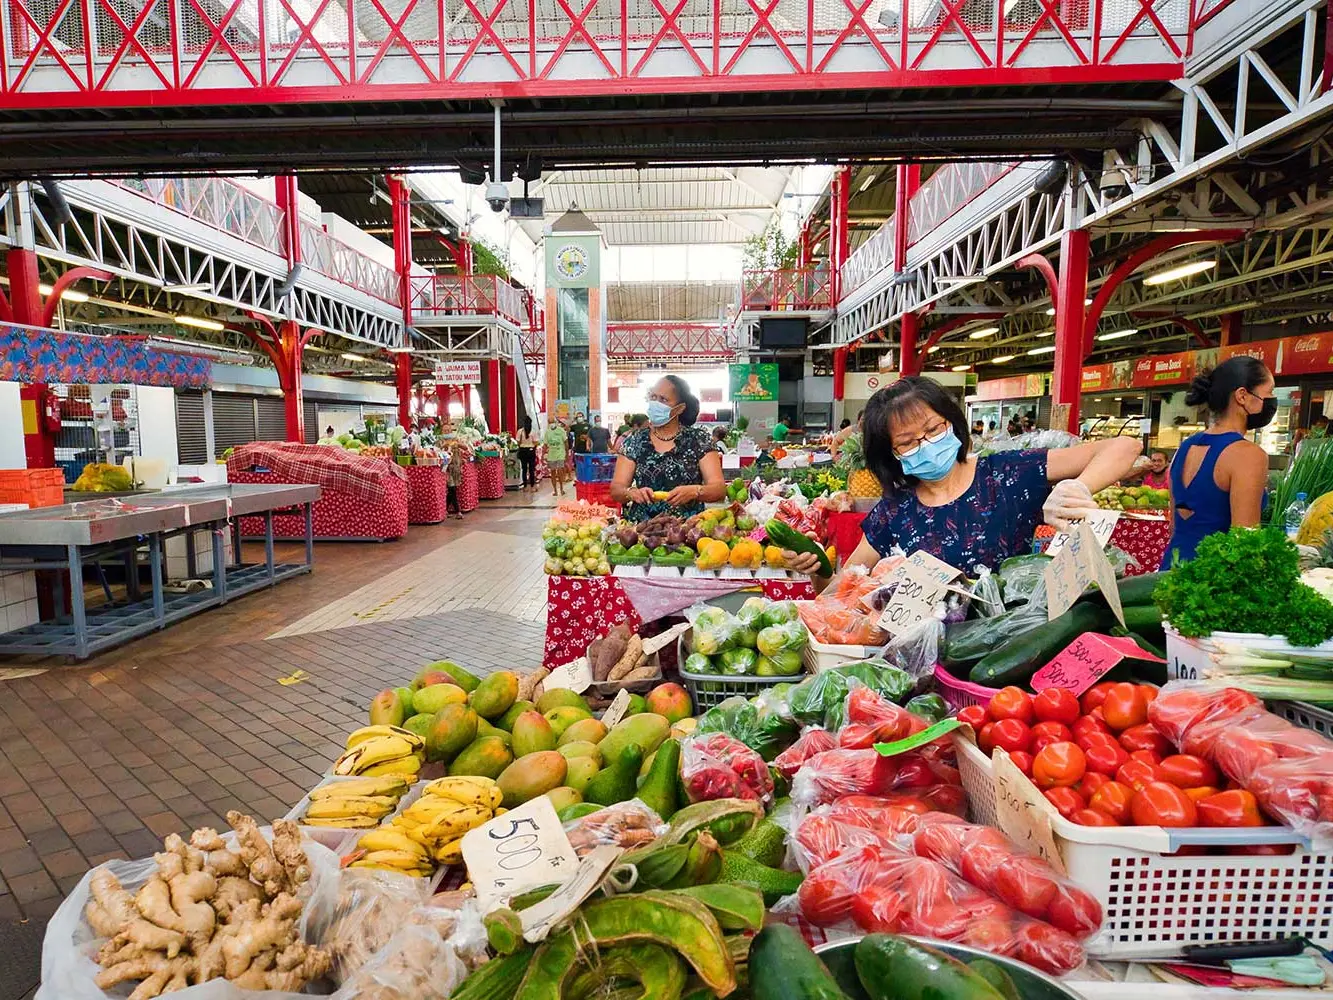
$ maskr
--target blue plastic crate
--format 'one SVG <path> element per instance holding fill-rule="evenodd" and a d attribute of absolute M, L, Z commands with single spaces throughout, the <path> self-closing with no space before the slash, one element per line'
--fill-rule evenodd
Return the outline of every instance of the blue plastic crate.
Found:
<path fill-rule="evenodd" d="M 609 482 L 613 479 L 616 460 L 616 455 L 612 454 L 592 453 L 579 453 L 574 455 L 575 461 L 575 476 L 576 482 L 592 483 Z"/>

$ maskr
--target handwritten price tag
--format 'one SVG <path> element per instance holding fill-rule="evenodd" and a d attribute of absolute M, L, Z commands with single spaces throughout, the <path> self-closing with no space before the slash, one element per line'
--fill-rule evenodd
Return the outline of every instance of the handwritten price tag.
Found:
<path fill-rule="evenodd" d="M 672 626 L 656 636 L 643 640 L 644 653 L 649 656 L 671 644 L 681 635 L 690 630 L 692 626 L 688 622 L 683 622 Z"/>
<path fill-rule="evenodd" d="M 467 833 L 461 843 L 463 858 L 483 912 L 521 892 L 544 885 L 562 882 L 573 874 L 579 866 L 579 860 L 564 831 L 551 801 L 545 796 L 540 796 Z"/>
<path fill-rule="evenodd" d="M 1083 522 L 1089 525 L 1098 544 L 1104 549 L 1108 543 L 1121 516 L 1121 511 L 1101 510 L 1090 514 Z M 1072 533 L 1061 532 L 1054 536 L 1045 551 L 1049 555 L 1053 557 L 1059 554 L 1069 542 Z"/>
<path fill-rule="evenodd" d="M 894 636 L 901 634 L 934 612 L 935 605 L 941 600 L 952 582 L 960 576 L 960 571 L 926 552 L 919 550 L 914 552 L 892 572 L 890 580 L 896 580 L 897 584 L 894 594 L 878 620 L 878 627 Z"/>
<path fill-rule="evenodd" d="M 1064 548 L 1045 566 L 1044 573 L 1047 593 L 1048 619 L 1053 620 L 1069 609 L 1079 599 L 1090 584 L 1096 582 L 1122 626 L 1125 622 L 1116 584 L 1115 574 L 1089 524 L 1085 521 L 1079 522 Z"/>
<path fill-rule="evenodd" d="M 601 885 L 606 875 L 619 859 L 623 849 L 614 845 L 600 845 L 592 850 L 583 860 L 571 879 L 545 899 L 523 910 L 520 915 L 524 938 L 532 944 L 544 940 L 551 930 L 567 917 Z"/>
<path fill-rule="evenodd" d="M 571 662 L 560 666 L 551 671 L 542 682 L 546 689 L 559 688 L 566 688 L 580 694 L 591 685 L 594 679 L 590 663 L 586 657 L 581 657 Z"/>
<path fill-rule="evenodd" d="M 629 691 L 622 688 L 617 694 L 603 715 L 601 721 L 608 730 L 622 720 L 630 705 L 631 696 Z"/>
<path fill-rule="evenodd" d="M 997 821 L 1001 830 L 1020 847 L 1046 861 L 1061 874 L 1067 873 L 1052 830 L 1052 817 L 1056 814 L 1054 808 L 1014 763 L 1005 751 L 996 748 L 992 759 L 995 780 Z"/>
<path fill-rule="evenodd" d="M 1164 662 L 1161 658 L 1141 648 L 1131 639 L 1084 632 L 1034 675 L 1030 683 L 1034 690 L 1041 691 L 1047 688 L 1065 688 L 1079 696 L 1125 658 Z"/>

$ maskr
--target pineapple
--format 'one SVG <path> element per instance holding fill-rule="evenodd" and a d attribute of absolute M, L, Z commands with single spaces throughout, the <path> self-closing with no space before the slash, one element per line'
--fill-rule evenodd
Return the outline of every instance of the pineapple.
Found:
<path fill-rule="evenodd" d="M 848 491 L 854 498 L 876 498 L 882 496 L 882 487 L 875 475 L 867 469 L 865 461 L 862 433 L 854 433 L 847 438 L 840 452 L 840 456 L 846 463 L 848 468 L 847 487 Z"/>

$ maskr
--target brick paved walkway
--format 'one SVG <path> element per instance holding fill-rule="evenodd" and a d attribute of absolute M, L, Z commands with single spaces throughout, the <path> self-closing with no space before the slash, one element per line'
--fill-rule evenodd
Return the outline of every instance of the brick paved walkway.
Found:
<path fill-rule="evenodd" d="M 88 868 L 108 858 L 150 855 L 165 834 L 206 825 L 224 827 L 224 813 L 235 807 L 267 819 L 285 814 L 341 750 L 341 736 L 366 721 L 367 701 L 380 689 L 406 682 L 424 662 L 449 657 L 482 674 L 496 668 L 535 668 L 542 656 L 545 590 L 538 539 L 549 495 L 532 501 L 512 493 L 456 522 L 412 528 L 406 538 L 385 544 L 318 543 L 314 573 L 217 609 L 77 666 L 55 666 L 40 675 L 0 683 L 0 826 L 0 922 L 47 917 Z M 303 670 L 300 683 L 278 683 Z"/>

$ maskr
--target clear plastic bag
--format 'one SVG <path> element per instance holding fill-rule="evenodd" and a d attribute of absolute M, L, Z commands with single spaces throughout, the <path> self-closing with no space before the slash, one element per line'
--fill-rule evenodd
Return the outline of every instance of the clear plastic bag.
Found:
<path fill-rule="evenodd" d="M 696 604 L 684 610 L 683 614 L 693 627 L 692 647 L 694 652 L 711 657 L 740 645 L 741 635 L 746 628 L 735 616 L 720 608 L 701 604 Z"/>
<path fill-rule="evenodd" d="M 820 726 L 815 726 L 805 729 L 795 743 L 774 758 L 773 766 L 786 780 L 790 781 L 806 761 L 820 753 L 836 748 L 837 740 L 834 734 Z"/>
<path fill-rule="evenodd" d="M 696 734 L 721 733 L 728 734 L 759 754 L 765 760 L 771 760 L 787 748 L 797 738 L 799 730 L 789 711 L 772 707 L 781 704 L 779 695 L 773 695 L 766 701 L 759 698 L 748 700 L 740 696 L 734 696 L 709 709 L 700 717 L 696 727 Z"/>
<path fill-rule="evenodd" d="M 111 861 L 89 871 L 63 901 L 47 925 L 42 950 L 42 982 L 37 993 L 38 1000 L 117 1000 L 125 994 L 119 989 L 113 994 L 102 991 L 94 981 L 100 970 L 95 958 L 101 941 L 88 924 L 84 914 L 94 873 L 107 868 L 127 890 L 133 891 L 143 885 L 159 868 L 152 858 L 132 861 Z M 297 930 L 302 940 L 315 944 L 312 923 L 333 907 L 337 889 L 338 859 L 330 850 L 305 837 L 301 843 L 310 864 L 311 878 L 302 888 L 303 913 Z M 307 994 L 278 991 L 254 992 L 238 988 L 226 979 L 214 979 L 171 994 L 184 1000 L 289 1000 L 303 1000 Z M 230 848 L 235 845 L 235 834 L 223 835 Z M 261 827 L 261 834 L 271 840 L 271 827 Z"/>
<path fill-rule="evenodd" d="M 604 808 L 581 818 L 563 824 L 563 828 L 578 857 L 583 857 L 599 846 L 606 845 L 618 846 L 627 851 L 648 845 L 665 831 L 668 826 L 655 811 L 642 801 L 636 798 Z"/>
<path fill-rule="evenodd" d="M 346 981 L 334 996 L 336 1000 L 446 1000 L 471 971 L 485 963 L 487 950 L 485 929 L 475 905 L 469 902 L 459 912 L 426 905 L 413 909 L 382 947 Z"/>
<path fill-rule="evenodd" d="M 845 608 L 837 603 L 800 602 L 800 616 L 815 641 L 829 645 L 883 646 L 887 641 L 889 636 L 877 626 L 878 614 L 855 608 Z"/>
<path fill-rule="evenodd" d="M 870 748 L 876 743 L 893 743 L 928 728 L 923 719 L 882 696 L 874 690 L 854 680 L 852 680 L 843 710 L 844 725 L 835 733 L 838 747 L 854 749 Z"/>
<path fill-rule="evenodd" d="M 801 682 L 790 691 L 788 699 L 792 717 L 802 725 L 821 725 L 830 730 L 840 728 L 845 722 L 844 710 L 848 691 L 857 681 L 891 701 L 902 701 L 910 695 L 914 687 L 914 679 L 904 671 L 882 659 L 871 659 L 841 665 L 821 672 Z"/>
<path fill-rule="evenodd" d="M 321 919 L 313 929 L 320 945 L 330 951 L 333 961 L 330 977 L 337 986 L 349 978 L 386 944 L 414 909 L 426 901 L 428 894 L 428 880 L 390 871 L 348 867 L 337 874 L 337 897 L 331 913 Z"/>
<path fill-rule="evenodd" d="M 721 731 L 688 737 L 682 745 L 681 780 L 690 802 L 712 801 L 717 799 L 736 798 L 757 801 L 767 805 L 773 801 L 774 783 L 766 763 L 758 753 L 734 737 Z"/>
<path fill-rule="evenodd" d="M 1058 430 L 1036 430 L 1009 437 L 998 437 L 987 443 L 982 453 L 986 454 L 1006 451 L 1029 450 L 1047 450 L 1068 448 L 1079 445 L 1082 441 L 1079 437 L 1069 432 Z"/>
<path fill-rule="evenodd" d="M 968 667 L 1008 640 L 1042 625 L 1049 620 L 1045 597 L 1044 583 L 1042 583 L 1029 602 L 1012 607 L 1000 614 L 987 618 L 977 618 L 947 625 L 943 635 L 943 649 L 941 659 L 947 668 Z"/>
<path fill-rule="evenodd" d="M 979 617 L 991 618 L 1005 611 L 1005 605 L 999 582 L 988 567 L 982 566 L 977 569 L 977 577 L 971 589 L 972 597 Z"/>
<path fill-rule="evenodd" d="M 914 678 L 919 679 L 933 674 L 934 668 L 939 661 L 939 649 L 946 627 L 943 621 L 934 617 L 925 617 L 890 641 L 883 654 L 885 659 L 894 664 Z"/>

